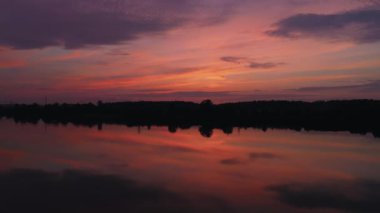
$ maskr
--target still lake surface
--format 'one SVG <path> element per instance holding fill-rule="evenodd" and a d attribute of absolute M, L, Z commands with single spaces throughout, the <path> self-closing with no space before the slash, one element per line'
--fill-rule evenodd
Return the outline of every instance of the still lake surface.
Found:
<path fill-rule="evenodd" d="M 164 127 L 141 128 L 112 125 L 104 125 L 102 130 L 71 125 L 21 124 L 17 124 L 10 120 L 1 119 L 0 124 L 0 212 L 196 212 L 380 212 L 380 138 L 375 138 L 371 135 L 358 135 L 345 132 L 300 132 L 285 130 L 234 129 L 233 133 L 228 135 L 216 129 L 210 138 L 203 137 L 196 127 L 171 133 Z"/>

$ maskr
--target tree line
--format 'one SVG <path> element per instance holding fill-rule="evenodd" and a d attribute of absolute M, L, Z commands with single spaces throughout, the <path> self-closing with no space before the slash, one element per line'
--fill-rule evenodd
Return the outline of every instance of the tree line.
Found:
<path fill-rule="evenodd" d="M 227 134 L 232 133 L 234 127 L 245 128 L 253 127 L 263 129 L 274 128 L 300 130 L 335 131 L 347 131 L 362 134 L 372 133 L 376 137 L 380 137 L 380 126 L 378 122 L 380 118 L 380 101 L 374 100 L 321 101 L 313 102 L 291 101 L 259 101 L 217 104 L 213 104 L 211 100 L 206 100 L 200 103 L 186 102 L 128 102 L 106 103 L 101 102 L 84 104 L 49 104 L 45 105 L 33 104 L 0 105 L 0 117 L 12 118 L 17 122 L 37 123 L 42 121 L 48 124 L 66 124 L 85 125 L 90 127 L 97 126 L 100 130 L 103 124 L 119 124 L 131 126 L 168 126 L 168 131 L 175 132 L 178 128 L 185 129 L 194 126 L 199 126 L 201 134 L 207 137 L 211 136 L 214 128 L 221 129 Z"/>

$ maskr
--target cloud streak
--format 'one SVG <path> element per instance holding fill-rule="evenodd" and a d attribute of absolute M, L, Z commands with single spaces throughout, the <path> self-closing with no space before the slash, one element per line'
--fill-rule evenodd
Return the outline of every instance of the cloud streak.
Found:
<path fill-rule="evenodd" d="M 298 14 L 284 19 L 274 24 L 275 28 L 267 32 L 268 35 L 276 37 L 292 38 L 296 39 L 301 38 L 306 38 L 321 39 L 333 41 L 348 41 L 356 43 L 371 43 L 380 41 L 380 9 L 375 7 L 375 9 L 360 9 L 334 14 Z"/>
<path fill-rule="evenodd" d="M 230 63 L 239 64 L 246 62 L 248 59 L 245 57 L 228 56 L 227 56 L 224 56 L 220 58 L 221 61 L 222 59 L 222 61 Z"/>
<path fill-rule="evenodd" d="M 228 56 L 224 56 L 220 58 L 220 60 L 228 63 L 239 64 L 243 64 L 248 67 L 254 69 L 270 69 L 275 68 L 279 66 L 286 64 L 284 63 L 265 62 L 257 62 L 256 60 L 250 59 L 246 57 Z"/>
<path fill-rule="evenodd" d="M 16 68 L 20 67 L 24 67 L 26 64 L 26 62 L 18 60 L 0 60 L 0 69 Z"/>
<path fill-rule="evenodd" d="M 270 62 L 262 63 L 255 62 L 251 62 L 249 66 L 251 68 L 265 69 L 269 69 L 278 67 L 279 66 L 284 65 L 284 63 L 274 63 Z"/>
<path fill-rule="evenodd" d="M 368 93 L 380 93 L 380 80 L 376 80 L 365 84 L 351 85 L 338 86 L 330 87 L 305 87 L 297 89 L 295 89 L 295 91 L 300 92 L 321 92 L 342 91 Z"/>

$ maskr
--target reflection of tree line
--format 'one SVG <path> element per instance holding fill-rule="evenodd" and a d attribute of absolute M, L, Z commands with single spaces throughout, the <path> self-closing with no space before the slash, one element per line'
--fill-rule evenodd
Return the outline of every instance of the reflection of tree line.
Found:
<path fill-rule="evenodd" d="M 0 117 L 12 118 L 17 122 L 37 123 L 41 120 L 49 124 L 68 124 L 85 125 L 90 127 L 97 126 L 100 130 L 103 124 L 121 124 L 131 126 L 168 126 L 169 132 L 175 132 L 179 129 L 187 129 L 193 126 L 200 126 L 199 131 L 204 137 L 211 137 L 213 129 L 220 129 L 227 134 L 232 134 L 233 127 L 246 128 L 252 127 L 263 129 L 272 128 L 291 129 L 299 131 L 303 129 L 308 130 L 331 131 L 348 131 L 362 134 L 371 133 L 376 137 L 380 137 L 380 126 L 376 124 L 380 117 L 380 101 L 368 100 L 306 102 L 274 101 L 264 101 L 237 103 L 230 103 L 214 105 L 209 99 L 199 104 L 190 102 L 133 102 L 111 103 L 83 104 L 15 105 L 6 105 L 0 106 Z"/>

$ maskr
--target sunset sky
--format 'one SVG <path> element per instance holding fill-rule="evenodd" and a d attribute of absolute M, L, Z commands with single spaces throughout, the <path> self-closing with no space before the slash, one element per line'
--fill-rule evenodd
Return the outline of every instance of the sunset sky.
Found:
<path fill-rule="evenodd" d="M 46 96 L 50 102 L 125 101 L 152 100 L 175 100 L 198 101 L 208 98 L 218 102 L 257 100 L 301 100 L 352 99 L 363 98 L 380 99 L 380 1 L 376 0 L 165 0 L 0 0 L 0 103 L 31 102 L 43 103 Z"/>

